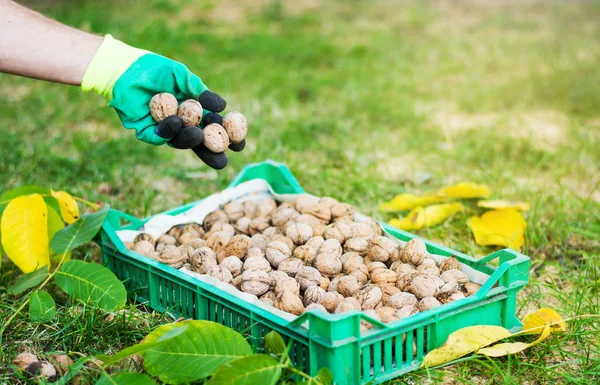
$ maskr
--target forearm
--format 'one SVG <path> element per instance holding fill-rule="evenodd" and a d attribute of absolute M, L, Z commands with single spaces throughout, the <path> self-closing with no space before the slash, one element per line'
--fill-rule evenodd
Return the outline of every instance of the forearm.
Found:
<path fill-rule="evenodd" d="M 0 72 L 4 72 L 38 79 L 73 85 L 80 85 L 84 74 L 91 60 L 104 38 L 72 28 L 50 19 L 8 0 L 0 0 Z"/>

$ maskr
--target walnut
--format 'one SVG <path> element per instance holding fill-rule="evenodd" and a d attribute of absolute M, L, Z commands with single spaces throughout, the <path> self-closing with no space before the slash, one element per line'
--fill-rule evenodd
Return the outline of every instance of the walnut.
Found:
<path fill-rule="evenodd" d="M 155 251 L 155 249 L 152 243 L 146 240 L 142 240 L 135 243 L 134 246 L 133 251 L 142 255 L 146 256 L 150 256 L 151 253 Z"/>
<path fill-rule="evenodd" d="M 154 238 L 152 235 L 145 233 L 140 233 L 135 237 L 133 242 L 136 243 L 143 241 L 146 241 L 149 242 L 154 248 L 156 243 Z"/>
<path fill-rule="evenodd" d="M 465 273 L 459 270 L 455 269 L 451 269 L 446 271 L 439 276 L 446 282 L 453 281 L 457 282 L 460 285 L 464 285 L 470 282 L 469 279 Z"/>
<path fill-rule="evenodd" d="M 278 207 L 274 211 L 271 217 L 271 222 L 272 220 L 273 225 L 283 228 L 289 221 L 300 215 L 291 205 L 287 204 L 283 204 Z"/>
<path fill-rule="evenodd" d="M 236 277 L 233 278 L 231 282 L 231 286 L 232 284 L 236 289 L 241 290 L 242 276 L 241 274 Z"/>
<path fill-rule="evenodd" d="M 242 204 L 238 202 L 234 201 L 228 203 L 223 206 L 223 210 L 227 216 L 230 222 L 235 222 L 241 218 L 244 217 L 244 209 Z"/>
<path fill-rule="evenodd" d="M 236 277 L 242 273 L 243 266 L 243 262 L 236 256 L 230 256 L 226 258 L 221 262 L 221 266 L 222 266 L 228 269 L 231 273 L 233 277 Z"/>
<path fill-rule="evenodd" d="M 387 262 L 390 258 L 392 254 L 397 253 L 397 249 L 395 243 L 390 239 L 386 237 L 382 236 L 373 236 L 368 241 L 367 250 L 367 254 L 371 260 L 376 261 L 383 262 Z"/>
<path fill-rule="evenodd" d="M 339 303 L 335 309 L 334 313 L 338 314 L 351 311 L 361 311 L 361 305 L 357 299 L 353 297 L 346 297 L 348 298 L 343 298 Z"/>
<path fill-rule="evenodd" d="M 339 241 L 335 239 L 328 239 L 323 242 L 319 248 L 317 253 L 317 257 L 323 255 L 331 259 L 339 259 L 342 254 L 342 249 L 341 245 Z M 341 260 L 340 263 L 341 265 Z"/>
<path fill-rule="evenodd" d="M 276 201 L 271 198 L 263 198 L 258 204 L 257 211 L 256 215 L 259 217 L 265 217 L 270 216 L 277 207 Z"/>
<path fill-rule="evenodd" d="M 273 304 L 277 296 L 273 291 L 268 291 L 258 298 L 261 300 L 269 299 L 273 301 Z"/>
<path fill-rule="evenodd" d="M 441 288 L 445 283 L 445 282 L 441 277 L 437 276 L 427 276 L 433 279 L 436 283 L 438 288 Z"/>
<path fill-rule="evenodd" d="M 278 228 L 276 227 L 270 226 L 265 229 L 264 228 L 263 235 L 264 235 L 271 241 L 275 240 L 275 238 L 281 236 L 285 236 L 282 231 Z"/>
<path fill-rule="evenodd" d="M 348 217 L 352 219 L 354 218 L 355 211 L 354 209 L 351 205 L 344 203 L 337 203 L 331 207 L 331 212 L 332 218 L 334 221 L 339 220 L 339 219 L 344 217 Z"/>
<path fill-rule="evenodd" d="M 156 243 L 158 245 L 176 245 L 177 243 L 177 241 L 175 237 L 165 234 L 164 234 L 157 238 Z"/>
<path fill-rule="evenodd" d="M 323 224 L 328 224 L 331 219 L 331 212 L 330 207 L 319 202 L 319 203 L 307 207 L 303 209 L 302 214 L 307 214 L 311 215 L 315 217 Z"/>
<path fill-rule="evenodd" d="M 235 230 L 242 234 L 247 235 L 249 234 L 250 226 L 252 220 L 247 217 L 243 217 L 239 219 L 236 222 L 235 227 L 234 225 Z"/>
<path fill-rule="evenodd" d="M 365 265 L 361 265 L 365 268 L 363 269 L 358 269 L 353 271 L 348 275 L 354 276 L 361 285 L 363 285 L 367 283 L 369 279 L 369 276 Z"/>
<path fill-rule="evenodd" d="M 210 268 L 217 265 L 217 257 L 215 251 L 208 247 L 204 246 L 193 251 L 192 255 L 190 256 L 190 260 L 191 270 L 200 274 L 206 274 Z"/>
<path fill-rule="evenodd" d="M 381 302 L 383 293 L 380 287 L 370 284 L 372 285 L 367 285 L 360 289 L 356 291 L 352 296 L 357 299 L 361 305 L 362 310 L 373 309 Z"/>
<path fill-rule="evenodd" d="M 324 306 L 329 313 L 333 313 L 337 307 L 338 305 L 344 298 L 342 295 L 336 292 L 326 292 L 322 297 L 319 303 Z"/>
<path fill-rule="evenodd" d="M 410 284 L 415 277 L 420 276 L 420 274 L 415 271 L 413 272 L 406 273 L 400 276 L 396 282 L 396 286 L 399 290 L 404 291 L 408 291 L 410 287 Z"/>
<path fill-rule="evenodd" d="M 308 214 L 302 214 L 298 216 L 293 219 L 298 223 L 304 223 L 309 225 L 314 228 L 316 225 L 321 226 L 323 225 L 322 221 L 318 218 L 312 215 Z"/>
<path fill-rule="evenodd" d="M 320 272 L 316 269 L 312 267 L 308 266 L 301 266 L 296 274 L 295 278 L 300 285 L 302 291 L 308 290 L 307 289 L 312 286 L 319 286 L 321 280 L 321 276 Z"/>
<path fill-rule="evenodd" d="M 463 292 L 466 297 L 473 295 L 481 288 L 481 286 L 475 283 L 469 282 L 463 286 Z"/>
<path fill-rule="evenodd" d="M 185 244 L 177 247 L 182 255 L 185 257 L 186 261 L 189 261 L 195 249 L 190 246 L 186 244 Z"/>
<path fill-rule="evenodd" d="M 266 251 L 266 258 L 274 268 L 278 268 L 280 262 L 287 258 L 291 257 L 291 252 L 289 248 L 285 243 L 278 241 L 273 241 L 268 244 Z"/>
<path fill-rule="evenodd" d="M 211 229 L 214 224 L 218 222 L 223 222 L 227 223 L 228 221 L 228 217 L 226 213 L 222 210 L 216 210 L 210 213 L 205 217 L 203 222 L 206 229 Z"/>
<path fill-rule="evenodd" d="M 339 279 L 337 286 L 337 291 L 345 297 L 349 297 L 351 296 L 362 287 L 362 286 L 354 276 L 348 275 L 349 276 L 344 276 Z"/>
<path fill-rule="evenodd" d="M 418 307 L 420 311 L 425 311 L 438 307 L 442 305 L 435 297 L 431 296 L 427 296 L 423 298 L 420 300 Z"/>
<path fill-rule="evenodd" d="M 277 234 L 272 237 L 271 238 L 271 242 L 277 241 L 286 244 L 286 245 L 292 254 L 297 247 L 297 246 L 292 240 L 292 239 L 282 234 Z"/>
<path fill-rule="evenodd" d="M 322 305 L 318 303 L 312 303 L 305 307 L 305 312 L 314 311 L 321 311 L 327 313 L 327 309 Z"/>
<path fill-rule="evenodd" d="M 414 294 L 417 298 L 421 299 L 425 297 L 435 296 L 438 291 L 438 285 L 436 281 L 430 277 L 422 276 L 416 276 L 412 281 L 409 287 L 410 292 Z"/>
<path fill-rule="evenodd" d="M 210 228 L 210 232 L 205 234 L 205 238 L 209 238 L 213 234 L 217 232 L 225 232 L 229 234 L 232 238 L 234 236 L 236 232 L 235 227 L 230 224 L 226 222 L 217 222 Z"/>
<path fill-rule="evenodd" d="M 188 241 L 184 243 L 186 245 L 192 248 L 192 249 L 196 249 L 205 246 L 206 244 L 205 240 L 204 240 L 200 238 L 195 238 L 193 239 Z"/>
<path fill-rule="evenodd" d="M 297 281 L 291 277 L 287 276 L 288 277 L 283 277 L 275 282 L 274 293 L 279 294 L 285 291 L 290 291 L 296 295 L 300 295 L 300 287 Z"/>
<path fill-rule="evenodd" d="M 203 143 L 207 149 L 214 153 L 220 153 L 225 151 L 229 145 L 230 141 L 226 131 L 222 126 L 217 123 L 213 123 L 208 125 L 204 129 L 204 138 Z"/>
<path fill-rule="evenodd" d="M 246 255 L 246 259 L 248 259 L 252 257 L 256 257 L 265 258 L 265 251 L 264 251 L 259 248 L 255 247 L 250 247 L 252 248 L 249 248 Z"/>
<path fill-rule="evenodd" d="M 399 319 L 404 319 L 410 317 L 419 313 L 419 308 L 415 305 L 408 305 L 402 307 L 396 312 L 394 316 Z"/>
<path fill-rule="evenodd" d="M 332 292 L 337 292 L 337 285 L 341 277 L 345 275 L 339 274 L 337 274 L 331 278 L 327 291 Z"/>
<path fill-rule="evenodd" d="M 330 279 L 327 276 L 321 275 L 321 279 L 319 284 L 320 285 L 318 286 L 327 291 L 329 287 L 330 283 Z"/>
<path fill-rule="evenodd" d="M 428 255 L 424 241 L 420 239 L 414 238 L 407 242 L 405 246 L 400 250 L 400 256 L 401 260 L 414 266 L 418 266 L 422 263 L 424 258 Z"/>
<path fill-rule="evenodd" d="M 425 257 L 421 263 L 421 265 L 437 266 L 437 264 L 434 258 L 427 256 L 429 257 Z"/>
<path fill-rule="evenodd" d="M 251 235 L 253 235 L 261 233 L 265 230 L 270 227 L 270 222 L 268 218 L 264 217 L 255 217 L 252 221 L 250 225 L 249 231 Z"/>
<path fill-rule="evenodd" d="M 152 97 L 149 103 L 149 107 L 152 118 L 158 123 L 159 123 L 163 120 L 169 116 L 177 114 L 178 106 L 178 102 L 174 95 L 167 93 L 159 93 Z"/>
<path fill-rule="evenodd" d="M 371 273 L 371 282 L 379 286 L 393 285 L 397 282 L 398 276 L 393 270 L 387 269 L 377 269 Z"/>
<path fill-rule="evenodd" d="M 251 219 L 255 218 L 257 209 L 257 206 L 255 202 L 251 201 L 244 201 L 243 204 L 244 212 L 244 216 L 245 216 Z"/>
<path fill-rule="evenodd" d="M 325 253 L 320 253 L 322 254 L 318 254 L 314 261 L 314 265 L 321 274 L 330 277 L 334 276 L 342 271 L 342 263 L 340 259 L 331 256 Z"/>
<path fill-rule="evenodd" d="M 449 303 L 460 300 L 466 298 L 464 294 L 463 293 L 459 291 L 454 293 L 441 302 L 443 304 Z"/>
<path fill-rule="evenodd" d="M 350 238 L 345 242 L 344 247 L 345 251 L 350 252 L 355 252 L 359 254 L 361 256 L 365 256 L 367 253 L 367 248 L 368 242 L 366 239 L 353 237 L 354 238 Z"/>
<path fill-rule="evenodd" d="M 384 286 L 380 286 L 380 287 L 382 291 L 382 304 L 384 304 L 388 302 L 390 297 L 397 294 L 401 292 L 396 286 L 390 285 L 386 285 Z"/>
<path fill-rule="evenodd" d="M 298 258 L 293 257 L 285 259 L 284 260 L 280 262 L 278 269 L 278 270 L 286 273 L 290 276 L 294 277 L 302 266 L 304 266 L 304 262 L 300 259 Z"/>
<path fill-rule="evenodd" d="M 271 306 L 275 307 L 275 303 L 274 299 L 273 299 L 269 297 L 264 297 L 266 298 L 261 297 L 260 300 L 261 301 L 270 306 Z"/>
<path fill-rule="evenodd" d="M 50 362 L 55 366 L 58 372 L 62 375 L 64 375 L 74 363 L 73 361 L 68 355 L 64 354 L 53 354 L 49 356 L 49 358 Z"/>
<path fill-rule="evenodd" d="M 305 194 L 301 194 L 303 195 L 298 195 L 295 202 L 296 209 L 298 212 L 302 212 L 305 208 L 312 206 L 318 203 L 320 199 L 316 197 L 311 195 Z"/>
<path fill-rule="evenodd" d="M 268 237 L 263 234 L 256 234 L 251 237 L 251 241 L 250 248 L 257 248 L 262 250 L 265 251 L 270 240 L 269 241 Z"/>
<path fill-rule="evenodd" d="M 441 272 L 444 272 L 448 270 L 461 270 L 461 265 L 459 261 L 458 261 L 456 257 L 449 257 L 445 259 L 440 263 L 439 268 Z"/>
<path fill-rule="evenodd" d="M 258 296 L 262 295 L 268 291 L 270 287 L 270 279 L 269 275 L 265 272 L 261 270 L 247 270 L 242 273 L 241 277 L 241 291 Z"/>
<path fill-rule="evenodd" d="M 290 278 L 288 274 L 284 272 L 276 270 L 273 270 L 268 272 L 269 275 L 271 279 L 271 287 L 274 289 L 277 285 L 277 283 L 284 280 L 288 280 Z"/>
<path fill-rule="evenodd" d="M 223 248 L 223 253 L 227 256 L 238 256 L 241 260 L 245 258 L 249 247 L 251 243 L 250 237 L 243 235 L 234 235 Z"/>
<path fill-rule="evenodd" d="M 382 262 L 374 262 L 366 263 L 366 260 L 365 262 L 370 275 L 371 274 L 372 274 L 378 270 L 387 269 L 387 266 Z"/>
<path fill-rule="evenodd" d="M 198 238 L 196 234 L 191 232 L 183 232 L 179 237 L 177 240 L 179 244 L 187 244 L 201 238 Z"/>
<path fill-rule="evenodd" d="M 383 306 L 376 309 L 377 313 L 380 315 L 382 323 L 390 323 L 398 320 L 398 319 L 395 315 L 398 309 L 391 307 L 387 306 Z"/>
<path fill-rule="evenodd" d="M 39 361 L 37 357 L 33 354 L 31 353 L 25 352 L 16 356 L 14 360 L 13 359 L 13 364 L 17 366 L 20 370 L 27 371 L 27 368 L 33 363 L 39 363 Z"/>
<path fill-rule="evenodd" d="M 220 231 L 213 234 L 208 238 L 206 240 L 206 245 L 213 250 L 218 253 L 222 251 L 225 246 L 230 240 L 232 237 L 230 234 L 224 231 Z"/>
<path fill-rule="evenodd" d="M 175 268 L 181 268 L 186 261 L 187 256 L 182 255 L 181 251 L 177 247 L 173 245 L 166 245 L 159 253 L 159 261 L 168 265 Z"/>
<path fill-rule="evenodd" d="M 307 306 L 314 303 L 319 303 L 324 295 L 326 294 L 326 291 L 321 288 L 317 286 L 309 286 L 304 293 L 304 299 L 303 303 L 306 307 Z"/>
<path fill-rule="evenodd" d="M 319 236 L 315 236 L 310 239 L 303 245 L 296 248 L 293 253 L 295 257 L 302 259 L 306 264 L 311 265 L 316 257 L 318 251 L 324 242 L 323 238 Z"/>
<path fill-rule="evenodd" d="M 130 250 L 133 250 L 135 246 L 136 245 L 132 242 L 125 241 L 123 242 L 126 248 Z"/>
<path fill-rule="evenodd" d="M 349 226 L 347 223 L 341 222 L 337 222 L 327 226 L 327 227 L 323 235 L 324 239 L 336 239 L 342 244 L 348 239 L 352 236 L 350 224 Z"/>
<path fill-rule="evenodd" d="M 418 302 L 419 302 L 415 295 L 406 292 L 402 292 L 392 296 L 387 300 L 386 305 L 394 308 L 399 309 L 405 306 L 417 306 Z"/>
<path fill-rule="evenodd" d="M 299 296 L 292 292 L 288 291 L 282 291 L 277 297 L 275 304 L 277 308 L 281 310 L 292 314 L 299 315 L 303 313 L 305 309 L 302 301 Z"/>
<path fill-rule="evenodd" d="M 354 237 L 368 239 L 375 235 L 372 225 L 366 222 L 356 222 L 352 224 L 351 223 L 352 234 L 353 239 Z"/>
<path fill-rule="evenodd" d="M 196 100 L 192 99 L 188 99 L 181 103 L 177 111 L 177 115 L 183 120 L 185 127 L 193 127 L 198 126 L 202 118 L 203 113 L 203 109 L 200 103 Z"/>
<path fill-rule="evenodd" d="M 51 363 L 43 361 L 44 362 L 40 362 L 41 364 L 40 371 L 40 375 L 47 379 L 52 379 L 52 380 L 57 376 L 57 372 L 56 369 Z"/>
<path fill-rule="evenodd" d="M 244 271 L 257 270 L 268 272 L 272 270 L 271 266 L 269 262 L 266 258 L 258 257 L 249 257 L 244 261 L 243 268 Z"/>
<path fill-rule="evenodd" d="M 180 237 L 183 232 L 183 228 L 179 226 L 173 226 L 167 233 L 167 234 L 172 236 L 177 239 Z"/>
<path fill-rule="evenodd" d="M 330 209 L 334 206 L 339 203 L 335 198 L 329 197 L 321 197 L 318 203 L 322 204 Z"/>
<path fill-rule="evenodd" d="M 226 283 L 230 283 L 231 282 L 233 278 L 232 274 L 227 268 L 222 265 L 217 265 L 212 267 L 207 271 L 207 275 L 208 275 Z"/>
<path fill-rule="evenodd" d="M 205 233 L 204 229 L 198 224 L 196 223 L 189 223 L 184 226 L 182 230 L 183 230 L 183 233 L 190 233 L 194 234 L 197 238 L 201 238 Z"/>
<path fill-rule="evenodd" d="M 434 264 L 435 265 L 425 264 L 420 264 L 416 269 L 417 272 L 423 275 L 430 276 L 440 276 L 440 271 L 438 267 Z"/>
<path fill-rule="evenodd" d="M 306 224 L 294 222 L 289 222 L 285 228 L 286 236 L 292 240 L 294 244 L 298 245 L 302 245 L 312 238 L 313 234 L 312 227 Z"/>
<path fill-rule="evenodd" d="M 373 319 L 381 322 L 382 321 L 380 316 L 379 315 L 376 310 L 372 309 L 367 309 L 363 311 L 363 314 Z M 360 323 L 361 332 L 365 331 L 372 328 L 373 326 L 371 323 L 365 320 L 361 320 Z"/>
<path fill-rule="evenodd" d="M 246 117 L 238 111 L 233 111 L 228 113 L 223 117 L 223 121 L 222 123 L 227 133 L 229 138 L 232 143 L 239 143 L 244 140 L 247 134 L 248 128 Z"/>

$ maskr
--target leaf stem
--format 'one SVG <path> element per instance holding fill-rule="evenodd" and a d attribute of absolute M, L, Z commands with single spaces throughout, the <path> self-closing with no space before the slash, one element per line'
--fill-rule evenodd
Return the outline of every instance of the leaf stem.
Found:
<path fill-rule="evenodd" d="M 97 204 L 79 197 L 72 196 L 72 198 L 76 201 L 78 201 L 85 204 L 90 207 L 94 210 L 97 211 L 101 206 Z"/>

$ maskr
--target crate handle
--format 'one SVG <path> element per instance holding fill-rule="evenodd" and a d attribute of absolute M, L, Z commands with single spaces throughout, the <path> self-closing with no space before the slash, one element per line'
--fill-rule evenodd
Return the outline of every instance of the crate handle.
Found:
<path fill-rule="evenodd" d="M 501 286 L 508 289 L 514 286 L 520 286 L 523 280 L 517 279 L 523 277 L 526 282 L 528 280 L 529 266 L 530 258 L 512 249 L 505 249 L 499 250 L 485 257 L 478 261 L 478 264 L 484 264 L 499 257 L 500 261 L 499 265 L 474 296 L 476 298 L 480 298 L 487 294 L 497 283 L 500 287 L 500 280 L 503 279 L 508 282 L 507 274 L 511 276 L 510 284 Z"/>

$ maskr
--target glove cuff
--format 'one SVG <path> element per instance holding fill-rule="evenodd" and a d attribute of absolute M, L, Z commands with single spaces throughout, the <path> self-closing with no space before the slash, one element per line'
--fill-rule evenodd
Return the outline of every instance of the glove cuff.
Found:
<path fill-rule="evenodd" d="M 112 91 L 115 83 L 128 68 L 137 60 L 142 56 L 151 52 L 132 47 L 114 38 L 109 34 L 107 34 L 91 61 L 85 73 L 82 81 L 81 88 L 84 92 L 94 91 L 103 96 L 110 102 L 113 96 Z"/>

